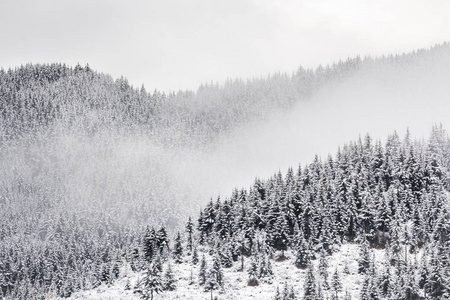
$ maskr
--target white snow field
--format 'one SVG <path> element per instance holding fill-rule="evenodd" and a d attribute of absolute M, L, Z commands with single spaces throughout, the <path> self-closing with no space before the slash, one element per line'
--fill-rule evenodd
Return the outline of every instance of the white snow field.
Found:
<path fill-rule="evenodd" d="M 224 278 L 224 286 L 222 291 L 214 291 L 213 296 L 219 299 L 237 300 L 248 299 L 256 299 L 261 300 L 274 299 L 277 287 L 282 291 L 285 283 L 293 287 L 298 300 L 303 297 L 303 286 L 307 270 L 298 269 L 293 263 L 293 254 L 289 251 L 285 253 L 287 259 L 282 261 L 271 260 L 274 275 L 269 278 L 264 278 L 260 280 L 259 286 L 253 287 L 247 285 L 248 277 L 247 271 L 239 272 L 240 261 L 236 262 L 230 269 L 223 268 Z M 342 298 L 347 290 L 353 299 L 358 299 L 361 284 L 365 276 L 357 273 L 358 268 L 359 244 L 346 243 L 342 245 L 339 251 L 332 254 L 328 259 L 328 266 L 329 279 L 337 267 L 344 288 L 340 294 Z M 168 291 L 153 295 L 155 300 L 162 299 L 211 299 L 210 292 L 205 292 L 202 286 L 197 284 L 199 266 L 193 266 L 190 261 L 190 256 L 185 256 L 182 265 L 170 262 L 177 281 L 175 291 Z M 138 294 L 133 294 L 133 288 L 142 274 L 133 272 L 126 266 L 121 268 L 120 279 L 114 285 L 108 286 L 104 284 L 92 290 L 76 292 L 68 299 L 90 299 L 107 300 L 130 299 L 140 299 Z M 384 250 L 372 249 L 376 262 L 385 261 Z M 346 263 L 351 274 L 345 275 L 344 270 Z M 206 254 L 208 265 L 211 265 L 211 257 Z M 192 270 L 194 284 L 189 285 Z M 125 289 L 128 280 L 132 290 Z M 316 271 L 319 260 L 315 259 L 314 264 Z M 248 265 L 250 259 L 245 259 L 245 270 Z M 382 266 L 382 263 L 377 263 L 376 266 Z M 199 251 L 199 257 L 203 253 Z M 315 278 L 319 278 L 318 273 Z M 329 293 L 325 290 L 325 294 Z"/>

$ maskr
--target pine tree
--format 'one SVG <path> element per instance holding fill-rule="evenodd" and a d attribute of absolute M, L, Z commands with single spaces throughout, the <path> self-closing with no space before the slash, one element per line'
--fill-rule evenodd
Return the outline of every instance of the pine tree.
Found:
<path fill-rule="evenodd" d="M 229 246 L 230 246 L 228 243 L 224 245 L 224 248 L 222 252 L 221 253 L 221 262 L 223 267 L 226 268 L 231 268 L 233 265 L 233 261 L 232 252 Z"/>
<path fill-rule="evenodd" d="M 183 250 L 182 245 L 181 237 L 179 232 L 178 232 L 176 237 L 173 251 L 173 257 L 176 263 L 182 263 Z"/>
<path fill-rule="evenodd" d="M 258 277 L 261 278 L 273 275 L 273 272 L 270 260 L 267 256 L 267 255 L 263 253 L 259 258 L 258 262 L 259 264 Z"/>
<path fill-rule="evenodd" d="M 168 291 L 172 291 L 176 289 L 176 282 L 170 263 L 169 263 L 166 270 L 164 277 L 164 290 Z"/>
<path fill-rule="evenodd" d="M 200 263 L 199 276 L 199 283 L 200 285 L 204 285 L 206 283 L 207 277 L 207 266 L 204 254 Z"/>
<path fill-rule="evenodd" d="M 308 272 L 304 283 L 304 300 L 316 300 L 317 296 L 318 296 L 317 291 L 317 287 L 315 275 L 314 268 L 312 264 L 310 264 L 308 268 Z"/>
<path fill-rule="evenodd" d="M 212 294 L 213 296 L 213 291 L 223 287 L 223 274 L 221 269 L 220 260 L 217 256 L 215 256 L 213 262 L 213 264 L 211 268 L 208 273 L 208 277 L 205 284 L 205 291 L 210 291 L 211 293 L 211 299 L 213 299 Z"/>
<path fill-rule="evenodd" d="M 298 239 L 298 243 L 295 254 L 295 265 L 299 268 L 305 268 L 310 264 L 312 257 L 308 244 L 303 237 L 303 235 L 300 235 Z"/>
<path fill-rule="evenodd" d="M 324 250 L 323 250 L 320 255 L 319 262 L 319 267 L 318 265 L 319 270 L 319 274 L 322 279 L 323 288 L 328 289 L 328 264 L 326 255 Z"/>
<path fill-rule="evenodd" d="M 380 288 L 380 293 L 383 297 L 388 298 L 390 297 L 389 293 L 391 290 L 392 281 L 391 272 L 391 266 L 389 260 L 386 260 L 383 270 L 381 274 L 378 279 L 378 285 Z"/>
<path fill-rule="evenodd" d="M 130 290 L 131 288 L 131 284 L 129 278 L 127 278 L 126 284 L 124 288 L 126 290 Z"/>
<path fill-rule="evenodd" d="M 410 265 L 408 268 L 407 273 L 407 277 L 405 281 L 403 296 L 405 300 L 416 300 L 420 299 L 419 292 L 418 282 L 417 282 L 414 270 L 414 268 Z"/>
<path fill-rule="evenodd" d="M 154 228 L 147 227 L 145 235 L 143 241 L 143 248 L 144 256 L 147 262 L 151 262 L 154 255 L 155 248 L 156 242 L 156 233 L 154 229 Z"/>
<path fill-rule="evenodd" d="M 360 299 L 363 300 L 378 300 L 380 299 L 378 287 L 375 281 L 376 279 L 376 272 L 373 264 L 371 264 L 370 268 L 366 273 L 362 286 L 360 295 Z"/>
<path fill-rule="evenodd" d="M 361 274 L 367 274 L 370 268 L 371 264 L 370 254 L 368 244 L 364 237 L 364 240 L 361 246 L 360 251 L 358 263 L 358 273 Z"/>
<path fill-rule="evenodd" d="M 189 217 L 188 221 L 185 228 L 185 231 L 187 235 L 186 248 L 188 255 L 190 255 L 193 249 L 193 238 L 194 228 L 194 224 L 191 219 L 191 217 Z"/>
<path fill-rule="evenodd" d="M 349 264 L 348 266 L 348 262 L 347 259 L 344 263 L 344 267 L 343 272 L 345 275 L 349 275 L 350 273 Z"/>
<path fill-rule="evenodd" d="M 154 293 L 160 293 L 163 289 L 163 281 L 162 281 L 159 268 L 153 264 L 148 267 L 144 273 L 144 277 L 139 281 L 135 290 L 136 293 L 140 294 L 141 299 L 148 299 L 153 300 Z"/>
<path fill-rule="evenodd" d="M 194 245 L 192 256 L 192 262 L 194 265 L 198 265 L 197 264 L 199 260 L 197 247 L 198 246 Z"/>
<path fill-rule="evenodd" d="M 280 293 L 279 288 L 277 285 L 276 293 L 274 299 L 275 300 L 283 300 L 283 299 Z"/>
<path fill-rule="evenodd" d="M 338 272 L 337 267 L 336 267 L 335 271 L 333 274 L 331 281 L 331 287 L 334 292 L 335 296 L 335 299 L 338 299 L 338 293 L 342 291 L 343 286 Z"/>
<path fill-rule="evenodd" d="M 167 233 L 167 232 L 164 226 L 162 226 L 156 233 L 156 245 L 162 258 L 165 260 L 167 257 L 169 249 L 169 239 Z"/>
<path fill-rule="evenodd" d="M 433 299 L 440 299 L 444 294 L 448 288 L 448 282 L 445 277 L 443 271 L 446 266 L 441 265 L 441 260 L 440 262 L 438 252 L 439 251 L 435 250 L 432 255 L 429 265 L 429 275 L 427 281 L 425 285 L 425 289 L 427 293 L 427 295 Z"/>
<path fill-rule="evenodd" d="M 289 288 L 287 282 L 285 282 L 284 287 L 282 294 L 282 299 L 285 300 L 288 298 L 289 294 Z"/>
<path fill-rule="evenodd" d="M 296 299 L 295 292 L 293 286 L 291 286 L 287 299 L 288 300 L 294 300 Z"/>
<path fill-rule="evenodd" d="M 258 279 L 259 275 L 257 262 L 256 261 L 254 257 L 252 257 L 249 268 L 248 269 L 248 274 L 249 278 L 248 283 L 249 286 L 257 286 L 259 283 Z"/>

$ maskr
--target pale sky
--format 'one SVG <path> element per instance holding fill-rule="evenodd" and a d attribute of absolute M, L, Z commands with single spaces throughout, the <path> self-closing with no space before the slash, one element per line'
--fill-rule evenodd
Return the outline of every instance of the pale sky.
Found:
<path fill-rule="evenodd" d="M 111 1 L 103 0 L 44 0 L 40 1 L 0 0 L 0 66 L 6 69 L 30 62 L 36 63 L 62 62 L 71 65 L 88 63 L 95 70 L 110 74 L 114 77 L 125 76 L 136 86 L 145 85 L 148 90 L 158 89 L 164 91 L 183 89 L 196 90 L 201 82 L 216 81 L 220 83 L 229 78 L 247 78 L 263 76 L 277 71 L 292 72 L 300 65 L 311 67 L 359 55 L 376 55 L 407 52 L 450 40 L 450 0 L 316 0 L 312 1 L 298 0 L 167 0 L 163 1 L 143 0 Z"/>

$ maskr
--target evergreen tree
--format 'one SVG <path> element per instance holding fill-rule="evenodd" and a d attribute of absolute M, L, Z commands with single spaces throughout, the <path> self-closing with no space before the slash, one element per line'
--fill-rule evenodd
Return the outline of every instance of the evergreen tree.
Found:
<path fill-rule="evenodd" d="M 259 258 L 258 263 L 259 261 L 259 266 L 258 277 L 261 278 L 273 275 L 272 265 L 271 264 L 270 260 L 267 256 L 266 254 L 262 254 Z"/>
<path fill-rule="evenodd" d="M 248 269 L 248 274 L 249 278 L 248 283 L 249 286 L 257 286 L 259 283 L 258 278 L 259 272 L 257 263 L 254 257 L 252 257 L 249 268 Z"/>
<path fill-rule="evenodd" d="M 143 250 L 144 256 L 147 262 L 151 262 L 154 255 L 155 248 L 156 242 L 156 233 L 154 229 L 154 228 L 147 227 L 145 235 L 143 241 Z"/>
<path fill-rule="evenodd" d="M 280 293 L 279 288 L 277 285 L 276 293 L 274 299 L 275 300 L 283 300 L 282 295 Z"/>
<path fill-rule="evenodd" d="M 194 245 L 193 249 L 192 258 L 192 262 L 194 265 L 198 265 L 197 264 L 199 260 L 198 255 L 197 245 Z"/>
<path fill-rule="evenodd" d="M 309 247 L 308 243 L 305 240 L 302 235 L 299 238 L 299 239 L 295 254 L 295 265 L 299 268 L 305 268 L 310 264 L 312 257 Z"/>
<path fill-rule="evenodd" d="M 140 280 L 135 288 L 135 293 L 140 294 L 141 299 L 148 299 L 153 300 L 154 293 L 160 293 L 163 289 L 163 283 L 160 272 L 159 268 L 152 264 L 146 269 L 144 273 L 144 277 Z"/>
<path fill-rule="evenodd" d="M 223 274 L 221 269 L 220 260 L 217 256 L 215 256 L 213 262 L 213 264 L 210 270 L 209 270 L 205 285 L 205 291 L 210 291 L 211 293 L 211 299 L 213 299 L 212 294 L 213 296 L 213 291 L 223 287 Z"/>
<path fill-rule="evenodd" d="M 194 224 L 192 221 L 190 216 L 189 218 L 185 228 L 185 233 L 186 231 L 187 237 L 186 246 L 187 254 L 190 255 L 193 249 L 193 238 L 194 228 Z"/>
<path fill-rule="evenodd" d="M 206 283 L 207 277 L 207 266 L 204 254 L 200 263 L 199 276 L 199 283 L 200 285 L 204 285 Z"/>
<path fill-rule="evenodd" d="M 167 232 L 164 226 L 162 226 L 156 233 L 156 246 L 159 251 L 160 255 L 161 253 L 161 258 L 166 259 L 168 254 L 169 254 L 169 239 L 167 233 Z"/>
<path fill-rule="evenodd" d="M 388 298 L 389 298 L 390 294 L 389 294 L 392 288 L 391 266 L 389 260 L 386 260 L 383 270 L 378 279 L 378 285 L 380 288 L 380 293 L 383 297 Z"/>
<path fill-rule="evenodd" d="M 331 281 L 331 288 L 335 295 L 335 299 L 338 299 L 338 293 L 340 293 L 341 292 L 343 287 L 342 284 L 337 268 L 336 266 L 335 272 L 333 274 Z"/>
<path fill-rule="evenodd" d="M 178 232 L 174 242 L 175 242 L 173 252 L 173 257 L 176 263 L 182 263 L 183 250 L 182 245 L 181 237 L 179 232 Z"/>
<path fill-rule="evenodd" d="M 176 282 L 171 266 L 169 262 L 164 277 L 164 290 L 168 291 L 172 291 L 176 289 Z"/>
<path fill-rule="evenodd" d="M 364 240 L 361 246 L 360 251 L 358 262 L 358 273 L 361 274 L 367 274 L 370 268 L 371 264 L 370 254 L 369 249 L 368 243 Z"/>
<path fill-rule="evenodd" d="M 319 270 L 319 274 L 322 280 L 322 284 L 325 289 L 328 289 L 328 264 L 326 255 L 324 250 L 323 250 L 320 255 L 319 260 L 319 267 L 318 265 Z"/>
<path fill-rule="evenodd" d="M 312 264 L 310 264 L 308 268 L 308 272 L 306 278 L 304 282 L 304 300 L 314 300 L 318 297 L 317 290 L 316 278 L 314 273 L 314 268 Z"/>
<path fill-rule="evenodd" d="M 448 291 L 449 285 L 448 281 L 444 275 L 444 268 L 448 266 L 442 266 L 439 257 L 438 252 L 439 251 L 435 250 L 432 255 L 429 268 L 429 273 L 427 281 L 425 285 L 425 289 L 428 296 L 432 299 L 439 299 Z"/>

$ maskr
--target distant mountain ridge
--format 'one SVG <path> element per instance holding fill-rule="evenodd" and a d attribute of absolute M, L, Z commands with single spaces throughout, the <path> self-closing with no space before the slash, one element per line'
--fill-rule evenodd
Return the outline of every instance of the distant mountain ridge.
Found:
<path fill-rule="evenodd" d="M 299 67 L 295 74 L 275 73 L 265 78 L 255 78 L 244 81 L 239 79 L 227 81 L 221 85 L 217 84 L 202 84 L 196 92 L 188 91 L 180 91 L 166 95 L 156 90 L 152 93 L 147 92 L 143 86 L 139 89 L 130 85 L 126 78 L 113 79 L 109 76 L 92 70 L 89 65 L 70 67 L 63 64 L 28 64 L 14 69 L 0 70 L 0 128 L 0 140 L 12 138 L 16 135 L 42 128 L 48 128 L 59 124 L 63 127 L 94 133 L 102 128 L 127 127 L 157 135 L 162 140 L 169 144 L 175 143 L 200 145 L 215 139 L 219 133 L 253 120 L 266 117 L 276 111 L 288 109 L 297 103 L 303 101 L 325 86 L 336 83 L 359 72 L 366 72 L 389 65 L 403 68 L 449 55 L 450 46 L 447 42 L 428 49 L 423 49 L 406 54 L 385 56 L 378 58 L 351 58 L 324 67 L 320 65 L 313 70 Z M 170 134 L 161 133 L 169 128 Z"/>

